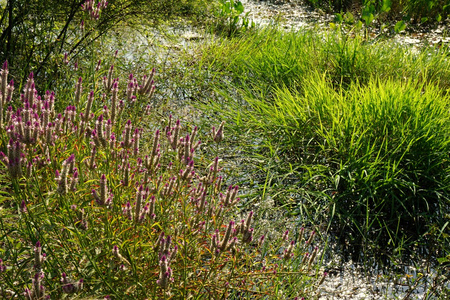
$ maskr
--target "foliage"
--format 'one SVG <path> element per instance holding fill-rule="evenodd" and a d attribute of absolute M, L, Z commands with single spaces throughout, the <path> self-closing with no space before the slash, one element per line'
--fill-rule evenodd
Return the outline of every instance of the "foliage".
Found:
<path fill-rule="evenodd" d="M 218 11 L 216 14 L 217 19 L 215 23 L 215 31 L 219 32 L 224 31 L 229 37 L 238 32 L 242 29 L 246 29 L 253 28 L 255 24 L 248 16 L 250 12 L 244 13 L 244 6 L 241 1 L 227 0 L 220 0 L 219 3 L 220 3 Z"/>
<path fill-rule="evenodd" d="M 2 61 L 8 60 L 13 67 L 12 72 L 15 76 L 15 80 L 20 85 L 25 82 L 29 73 L 33 71 L 39 84 L 49 84 L 48 88 L 52 88 L 52 84 L 60 75 L 58 71 L 63 63 L 64 53 L 68 53 L 72 60 L 80 59 L 87 55 L 88 46 L 99 38 L 118 26 L 138 24 L 144 20 L 148 23 L 154 25 L 161 21 L 180 16 L 205 14 L 207 9 L 204 2 L 200 0 L 168 1 L 154 0 L 150 1 L 134 0 L 90 1 L 71 0 L 29 1 L 12 0 L 0 5 L 1 18 L 0 23 L 0 57 Z M 84 2 L 87 8 L 90 5 L 95 7 L 100 3 L 105 3 L 105 7 L 95 14 L 81 7 Z"/>
<path fill-rule="evenodd" d="M 397 1 L 385 0 L 381 1 L 367 0 L 341 0 L 337 1 L 319 0 L 307 0 L 314 7 L 321 8 L 338 15 L 338 20 L 344 15 L 350 13 L 353 15 L 359 15 L 361 20 L 368 26 L 377 19 L 382 23 L 387 20 L 394 21 L 398 30 L 401 23 L 404 27 L 405 22 L 411 21 L 422 23 L 428 22 L 433 23 L 442 21 L 450 15 L 450 5 L 444 0 L 403 0 Z M 401 32 L 396 29 L 396 33 Z"/>
<path fill-rule="evenodd" d="M 444 19 L 450 15 L 450 6 L 447 1 L 443 0 L 410 0 L 408 1 L 402 1 L 403 12 L 404 11 L 408 17 L 409 16 L 423 23 L 427 21 L 440 21 Z"/>
<path fill-rule="evenodd" d="M 336 88 L 354 81 L 364 84 L 375 74 L 381 79 L 393 78 L 397 79 L 408 78 L 437 83 L 444 92 L 450 88 L 450 65 L 448 59 L 448 51 L 446 46 L 439 50 L 431 47 L 415 53 L 406 46 L 395 44 L 390 41 L 373 43 L 367 43 L 357 31 L 346 34 L 339 30 L 326 32 L 322 34 L 316 33 L 314 29 L 301 32 L 284 32 L 275 28 L 266 28 L 257 32 L 227 40 L 223 39 L 204 47 L 200 64 L 203 68 L 214 69 L 231 75 L 235 84 L 244 86 L 252 93 L 252 88 L 256 88 L 254 95 L 269 96 L 273 91 L 273 87 L 280 87 L 285 86 L 296 89 L 302 86 L 303 78 L 312 72 L 327 73 Z"/>

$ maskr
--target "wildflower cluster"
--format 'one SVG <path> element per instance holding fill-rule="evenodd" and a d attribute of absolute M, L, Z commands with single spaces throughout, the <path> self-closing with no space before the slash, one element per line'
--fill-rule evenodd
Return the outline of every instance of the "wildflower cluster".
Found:
<path fill-rule="evenodd" d="M 23 92 L 20 96 L 22 106 L 15 111 L 11 105 L 7 108 L 5 114 L 2 110 L 1 119 L 5 121 L 5 130 L 9 140 L 7 148 L 7 155 L 0 151 L 0 156 L 3 162 L 7 167 L 12 178 L 18 178 L 22 176 L 22 167 L 26 165 L 27 169 L 26 175 L 30 176 L 33 163 L 41 162 L 39 163 L 44 164 L 48 162 L 48 146 L 52 144 L 57 134 L 64 129 L 67 130 L 68 122 L 61 118 L 61 114 L 51 123 L 50 119 L 54 114 L 54 93 L 48 91 L 42 99 L 37 93 L 34 82 L 33 73 L 31 73 L 24 88 Z M 37 158 L 27 160 L 25 153 L 38 144 L 42 146 L 45 154 L 41 159 Z M 12 92 L 5 91 L 6 95 L 5 98 L 11 103 L 11 99 L 13 87 L 8 89 Z M 7 81 L 7 69 L 1 71 L 2 75 L 2 82 Z M 3 67 L 7 68 L 6 61 Z"/>
<path fill-rule="evenodd" d="M 86 0 L 81 6 L 83 11 L 85 11 L 89 16 L 92 20 L 98 20 L 100 15 L 101 11 L 107 7 L 108 3 L 106 0 L 100 0 L 97 4 L 95 0 Z"/>
<path fill-rule="evenodd" d="M 119 90 L 119 79 L 114 77 L 112 65 L 105 76 L 98 76 L 98 88 L 84 93 L 82 76 L 74 82 L 74 103 L 67 105 L 62 114 L 55 111 L 55 94 L 47 91 L 42 99 L 34 86 L 32 73 L 17 104 L 19 108 L 6 110 L 4 128 L 9 139 L 7 155 L 3 154 L 3 162 L 12 178 L 23 183 L 29 197 L 26 201 L 21 198 L 22 223 L 40 230 L 32 229 L 30 235 L 41 234 L 52 254 L 51 263 L 61 269 L 60 289 L 51 291 L 52 297 L 61 297 L 60 293 L 87 293 L 83 286 L 96 285 L 96 293 L 114 293 L 119 298 L 125 295 L 138 298 L 184 297 L 189 294 L 209 298 L 213 292 L 219 299 L 245 295 L 256 299 L 265 295 L 277 296 L 274 287 L 288 287 L 291 297 L 305 295 L 312 283 L 320 281 L 314 266 L 319 248 L 312 248 L 313 233 L 305 244 L 288 240 L 288 231 L 280 238 L 262 236 L 257 238 L 253 224 L 255 213 L 248 210 L 242 219 L 234 219 L 240 202 L 239 186 L 225 185 L 218 156 L 210 161 L 202 155 L 199 128 L 184 129 L 179 121 L 169 115 L 162 129 L 152 128 L 143 117 L 130 115 L 127 110 L 147 111 L 155 91 L 154 69 L 139 82 L 134 75 L 130 75 L 123 93 Z M 31 289 L 26 289 L 25 294 L 28 299 L 42 299 L 46 297 L 43 264 L 45 259 L 39 242 L 35 248 L 35 263 Z M 209 138 L 219 144 L 225 138 L 223 121 Z M 25 180 L 32 175 L 40 180 L 38 194 L 31 183 Z M 73 274 L 87 280 L 72 281 L 67 274 Z M 295 269 L 303 260 L 302 268 Z M 30 161 L 33 168 L 26 166 Z"/>
<path fill-rule="evenodd" d="M 56 171 L 56 179 L 55 179 L 58 185 L 58 187 L 57 192 L 61 194 L 67 194 L 69 190 L 74 191 L 75 191 L 77 182 L 78 182 L 78 171 L 76 167 L 74 166 L 75 164 L 75 157 L 73 153 L 69 158 L 62 163 L 62 167 L 61 172 Z M 68 174 L 71 172 L 72 176 L 69 182 L 68 180 Z"/>
<path fill-rule="evenodd" d="M 34 247 L 34 275 L 32 279 L 32 285 L 31 289 L 25 288 L 24 294 L 25 298 L 31 300 L 35 300 L 50 299 L 50 296 L 45 296 L 45 288 L 42 282 L 45 276 L 42 270 L 43 264 L 46 258 L 46 254 L 42 252 L 42 248 L 39 240 Z"/>

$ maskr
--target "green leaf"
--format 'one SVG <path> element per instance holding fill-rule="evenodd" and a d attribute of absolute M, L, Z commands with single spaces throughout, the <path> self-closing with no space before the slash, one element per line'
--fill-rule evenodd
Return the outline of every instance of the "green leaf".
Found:
<path fill-rule="evenodd" d="M 399 33 L 404 30 L 406 29 L 406 23 L 404 21 L 400 21 L 396 23 L 394 27 L 394 31 L 397 33 Z"/>
<path fill-rule="evenodd" d="M 363 8 L 362 13 L 362 18 L 365 22 L 367 27 L 370 23 L 372 23 L 374 19 L 375 6 L 371 3 L 373 2 L 370 2 Z"/>
<path fill-rule="evenodd" d="M 381 12 L 385 12 L 386 13 L 390 11 L 391 10 L 392 2 L 391 0 L 383 0 L 381 10 Z"/>
<path fill-rule="evenodd" d="M 442 258 L 437 258 L 437 259 L 439 263 L 440 264 L 441 264 L 445 263 L 450 262 L 450 257 L 440 257 Z"/>
<path fill-rule="evenodd" d="M 244 7 L 242 3 L 243 2 L 237 1 L 234 6 L 237 12 L 239 12 L 240 15 L 244 10 Z"/>
<path fill-rule="evenodd" d="M 362 18 L 365 22 L 367 26 L 368 25 L 373 22 L 374 18 L 374 15 L 371 13 L 370 13 L 363 15 Z"/>
<path fill-rule="evenodd" d="M 339 13 L 338 12 L 335 16 L 335 22 L 340 23 L 342 23 L 343 19 L 343 16 Z"/>
<path fill-rule="evenodd" d="M 359 30 L 362 28 L 362 23 L 360 20 L 356 23 L 355 27 L 358 31 Z"/>
<path fill-rule="evenodd" d="M 441 22 L 442 18 L 442 17 L 439 13 L 437 17 L 436 16 L 436 21 L 439 22 Z"/>
<path fill-rule="evenodd" d="M 343 17 L 344 17 L 345 22 L 349 24 L 353 24 L 355 21 L 355 19 L 352 13 L 351 12 L 347 12 Z"/>

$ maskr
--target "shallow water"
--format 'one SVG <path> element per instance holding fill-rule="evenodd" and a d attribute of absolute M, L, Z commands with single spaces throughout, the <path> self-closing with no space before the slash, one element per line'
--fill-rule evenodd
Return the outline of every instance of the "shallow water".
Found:
<path fill-rule="evenodd" d="M 379 259 L 374 258 L 370 266 L 367 260 L 364 266 L 351 260 L 343 259 L 343 248 L 335 246 L 333 251 L 324 256 L 324 268 L 330 273 L 320 290 L 320 299 L 438 299 L 443 288 L 450 289 L 450 270 L 443 275 L 439 275 L 437 271 L 431 267 L 429 261 L 413 259 L 406 265 L 397 265 L 390 263 L 381 265 Z M 286 30 L 300 31 L 305 28 L 311 28 L 326 29 L 334 19 L 334 15 L 328 15 L 321 12 L 312 10 L 298 2 L 293 1 L 289 2 L 280 1 L 276 4 L 268 1 L 261 1 L 243 0 L 245 12 L 249 12 L 249 16 L 257 25 L 266 26 L 279 21 Z M 440 46 L 450 44 L 450 39 L 446 31 L 450 24 L 450 19 L 443 24 L 432 28 L 412 28 L 391 38 L 393 42 L 412 46 L 412 52 L 423 46 L 430 45 L 436 45 Z M 370 34 L 371 38 L 380 38 L 380 30 L 373 29 Z M 382 33 L 387 36 L 388 31 Z M 359 255 L 364 256 L 364 252 Z"/>
<path fill-rule="evenodd" d="M 350 260 L 343 262 L 341 250 L 336 247 L 333 253 L 327 254 L 322 269 L 331 273 L 320 288 L 320 299 L 433 299 L 437 298 L 436 294 L 426 296 L 435 288 L 441 288 L 445 286 L 450 290 L 450 281 L 438 278 L 436 270 L 431 269 L 428 262 L 422 261 L 401 266 L 392 265 L 388 267 L 381 267 L 376 262 L 371 265 L 362 266 Z M 154 29 L 144 33 L 125 33 L 133 37 L 133 43 L 128 43 L 121 49 L 123 59 L 135 64 L 142 61 L 142 54 L 152 55 L 152 60 L 144 60 L 144 65 L 139 65 L 145 69 L 151 68 L 153 63 L 166 65 L 169 70 L 171 65 L 177 62 L 176 57 L 180 52 L 191 51 L 201 43 L 205 37 L 193 28 L 188 26 L 176 28 L 171 27 L 164 33 Z M 327 28 L 334 17 L 310 10 L 296 2 L 276 5 L 268 2 L 260 2 L 245 0 L 244 4 L 246 11 L 250 11 L 249 15 L 258 25 L 266 25 L 276 20 L 281 21 L 287 30 L 300 30 L 306 27 L 312 27 Z M 180 87 L 180 82 L 174 83 L 167 77 L 167 81 L 157 83 L 159 92 L 158 101 L 162 101 L 164 98 L 177 99 L 175 102 L 179 104 L 189 99 L 192 92 Z M 393 38 L 397 42 L 419 46 L 441 39 L 445 43 L 450 42 L 449 38 L 444 37 L 444 30 L 438 28 L 430 34 L 418 33 L 399 35 Z M 233 150 L 229 150 L 227 156 L 230 161 L 225 167 L 231 170 L 235 166 L 243 165 L 242 157 Z M 287 219 L 284 215 L 280 215 L 283 220 L 274 221 L 272 217 L 267 223 L 273 226 L 290 226 L 294 228 L 299 222 L 295 218 Z M 252 178 L 253 185 L 246 187 L 248 193 L 264 184 L 264 178 Z M 258 203 L 248 204 L 256 210 L 260 209 L 264 211 L 264 207 L 258 208 Z M 184 105 L 185 109 L 191 109 L 189 105 Z M 436 279 L 441 287 L 436 287 Z M 158 71 L 164 74 L 164 69 Z"/>
<path fill-rule="evenodd" d="M 334 22 L 335 16 L 331 14 L 327 14 L 320 10 L 315 10 L 308 7 L 301 1 L 291 0 L 293 1 L 267 1 L 241 0 L 245 8 L 245 13 L 249 12 L 249 16 L 256 24 L 265 26 L 277 21 L 282 24 L 282 27 L 288 30 L 301 30 L 305 28 L 320 28 L 324 29 L 329 28 L 330 23 Z M 450 45 L 450 19 L 448 19 L 435 26 L 425 26 L 409 25 L 404 32 L 393 36 L 393 31 L 390 27 L 380 30 L 380 25 L 374 25 L 371 29 L 369 34 L 371 38 L 381 38 L 384 36 L 391 35 L 393 41 L 403 44 L 416 46 L 418 47 L 428 45 Z"/>

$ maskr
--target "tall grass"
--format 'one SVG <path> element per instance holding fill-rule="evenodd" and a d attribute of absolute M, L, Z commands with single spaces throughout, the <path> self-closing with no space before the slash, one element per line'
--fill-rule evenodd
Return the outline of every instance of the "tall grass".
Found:
<path fill-rule="evenodd" d="M 448 214 L 449 204 L 448 183 L 449 124 L 448 113 L 450 65 L 446 49 L 427 48 L 416 52 L 405 46 L 380 43 L 369 43 L 356 36 L 332 32 L 321 35 L 310 31 L 284 33 L 270 28 L 248 36 L 220 42 L 206 48 L 203 58 L 212 67 L 229 75 L 232 81 L 219 88 L 222 97 L 209 104 L 229 118 L 236 132 L 249 132 L 253 138 L 244 141 L 250 156 L 256 154 L 279 163 L 264 169 L 279 179 L 274 192 L 283 203 L 293 198 L 298 204 L 288 204 L 294 210 L 318 221 L 324 215 L 328 228 L 342 237 L 342 242 L 380 250 L 392 249 L 387 253 L 403 253 L 405 247 L 424 242 L 444 255 L 448 249 Z"/>
<path fill-rule="evenodd" d="M 326 72 L 336 87 L 356 80 L 363 84 L 376 74 L 377 78 L 384 79 L 390 78 L 397 79 L 417 79 L 437 83 L 444 91 L 450 88 L 450 69 L 448 57 L 449 50 L 445 47 L 438 49 L 431 47 L 417 51 L 408 46 L 392 43 L 392 41 L 380 41 L 375 44 L 362 38 L 357 32 L 343 33 L 339 30 L 317 33 L 315 29 L 300 31 L 285 32 L 275 28 L 262 29 L 239 37 L 219 40 L 205 46 L 202 55 L 200 66 L 217 71 L 221 71 L 232 77 L 238 85 L 244 85 L 250 87 L 257 87 L 257 93 L 271 94 L 273 87 L 286 86 L 293 88 L 300 87 L 305 76 L 315 71 L 321 73 Z"/>
<path fill-rule="evenodd" d="M 340 230 L 347 231 L 358 243 L 365 239 L 377 239 L 381 242 L 398 245 L 399 239 L 417 237 L 435 229 L 444 230 L 444 223 L 435 223 L 438 218 L 442 222 L 449 205 L 447 156 L 449 149 L 449 139 L 448 96 L 441 97 L 439 90 L 431 86 L 426 88 L 416 82 L 378 82 L 374 80 L 364 87 L 354 84 L 346 91 L 336 92 L 328 81 L 317 76 L 312 78 L 310 84 L 306 84 L 301 93 L 292 93 L 287 89 L 277 90 L 273 104 L 267 104 L 260 100 L 249 100 L 253 108 L 253 123 L 259 123 L 264 132 L 277 132 L 274 136 L 266 135 L 280 145 L 280 150 L 286 159 L 308 164 L 319 163 L 326 166 L 335 185 L 330 189 L 330 210 L 340 223 Z"/>

